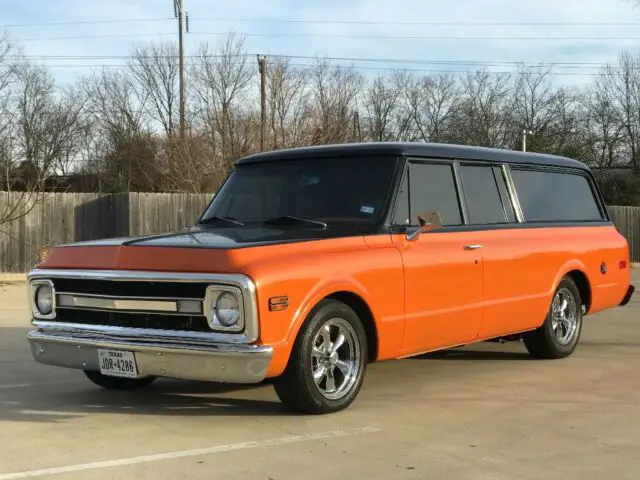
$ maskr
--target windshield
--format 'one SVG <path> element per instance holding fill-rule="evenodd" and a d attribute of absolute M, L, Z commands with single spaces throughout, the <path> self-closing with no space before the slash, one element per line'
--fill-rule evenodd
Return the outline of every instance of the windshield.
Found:
<path fill-rule="evenodd" d="M 202 218 L 201 224 L 219 217 L 216 226 L 224 225 L 233 226 L 228 220 L 240 221 L 245 225 L 255 222 L 264 222 L 285 217 L 297 217 L 293 223 L 297 226 L 317 227 L 318 223 L 299 221 L 304 220 L 315 220 L 328 224 L 346 222 L 369 226 L 380 219 L 390 190 L 397 162 L 395 157 L 354 158 L 289 160 L 239 165 L 226 182 Z"/>

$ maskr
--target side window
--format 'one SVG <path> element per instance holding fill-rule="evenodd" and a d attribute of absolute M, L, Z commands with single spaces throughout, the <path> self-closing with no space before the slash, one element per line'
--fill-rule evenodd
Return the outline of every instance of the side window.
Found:
<path fill-rule="evenodd" d="M 469 218 L 469 223 L 473 225 L 486 224 L 495 224 L 515 221 L 511 204 L 508 197 L 505 180 L 499 167 L 472 165 L 461 165 L 461 172 L 463 187 Z"/>
<path fill-rule="evenodd" d="M 453 166 L 446 164 L 411 163 L 409 167 L 409 199 L 411 224 L 417 224 L 417 216 L 427 211 L 437 210 L 440 215 L 443 225 L 462 225 L 462 216 L 455 184 Z"/>
<path fill-rule="evenodd" d="M 593 192 L 588 180 L 585 176 L 578 174 L 520 169 L 511 167 L 512 176 L 525 221 L 533 222 L 538 221 L 597 221 L 603 219 Z"/>

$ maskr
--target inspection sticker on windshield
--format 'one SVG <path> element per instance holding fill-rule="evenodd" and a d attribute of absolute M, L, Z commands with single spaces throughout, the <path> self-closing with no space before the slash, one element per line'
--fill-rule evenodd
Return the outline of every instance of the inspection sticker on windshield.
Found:
<path fill-rule="evenodd" d="M 360 211 L 362 213 L 373 214 L 375 209 L 373 208 L 375 207 L 365 206 L 361 206 Z"/>

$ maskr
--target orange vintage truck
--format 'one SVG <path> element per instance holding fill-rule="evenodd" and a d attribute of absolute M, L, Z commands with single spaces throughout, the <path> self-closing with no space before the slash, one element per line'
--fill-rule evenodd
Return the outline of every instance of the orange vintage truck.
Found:
<path fill-rule="evenodd" d="M 93 383 L 112 390 L 144 387 L 158 377 L 254 384 L 270 378 L 281 401 L 290 408 L 311 413 L 335 412 L 351 405 L 362 386 L 368 364 L 476 342 L 499 339 L 520 340 L 535 358 L 561 358 L 572 354 L 579 340 L 585 315 L 626 304 L 633 293 L 627 241 L 613 226 L 588 166 L 576 160 L 540 154 L 438 144 L 368 143 L 289 149 L 242 157 L 195 225 L 187 231 L 134 238 L 110 239 L 59 246 L 27 277 L 34 330 L 27 334 L 34 358 L 40 363 L 82 370 Z"/>

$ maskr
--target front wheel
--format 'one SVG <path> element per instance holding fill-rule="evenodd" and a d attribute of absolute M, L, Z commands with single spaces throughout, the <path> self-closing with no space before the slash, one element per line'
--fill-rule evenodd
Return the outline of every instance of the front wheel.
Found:
<path fill-rule="evenodd" d="M 131 390 L 145 387 L 150 385 L 155 379 L 155 377 L 135 378 L 130 378 L 112 377 L 101 374 L 101 372 L 85 370 L 84 373 L 87 378 L 95 384 L 108 390 Z"/>
<path fill-rule="evenodd" d="M 546 320 L 539 329 L 523 334 L 523 341 L 528 351 L 533 357 L 549 359 L 563 358 L 571 355 L 577 346 L 581 333 L 583 321 L 581 296 L 573 280 L 569 277 L 564 277 L 556 289 Z"/>
<path fill-rule="evenodd" d="M 347 304 L 333 300 L 324 300 L 313 311 L 303 325 L 297 337 L 287 366 L 282 375 L 274 380 L 274 388 L 279 398 L 288 408 L 305 413 L 321 414 L 335 412 L 346 408 L 354 401 L 362 385 L 366 370 L 368 355 L 366 333 L 358 316 Z"/>

